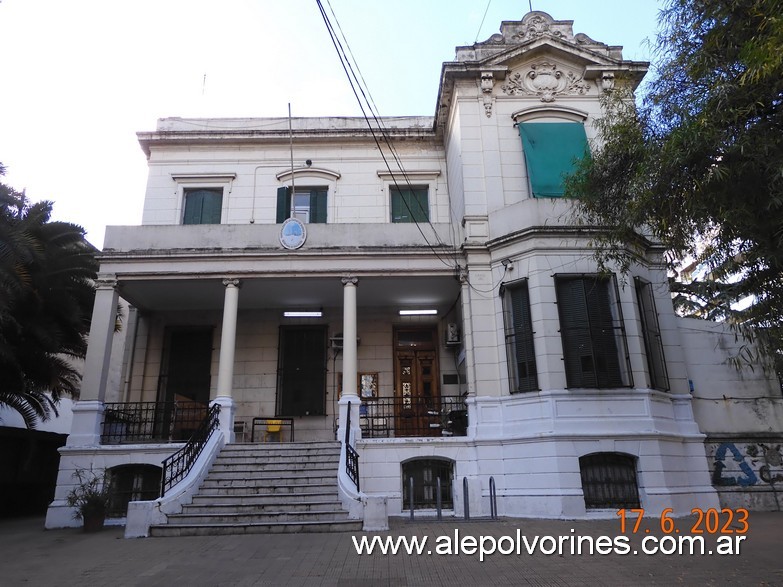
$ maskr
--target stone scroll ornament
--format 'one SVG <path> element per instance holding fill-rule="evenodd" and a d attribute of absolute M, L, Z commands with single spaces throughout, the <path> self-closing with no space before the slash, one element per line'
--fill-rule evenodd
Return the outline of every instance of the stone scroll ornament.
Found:
<path fill-rule="evenodd" d="M 542 102 L 554 102 L 558 95 L 586 95 L 590 89 L 588 82 L 569 71 L 564 71 L 551 63 L 543 62 L 531 65 L 529 70 L 525 73 L 518 72 L 511 75 L 508 80 L 501 88 L 506 95 L 513 95 L 522 94 L 539 96 Z"/>

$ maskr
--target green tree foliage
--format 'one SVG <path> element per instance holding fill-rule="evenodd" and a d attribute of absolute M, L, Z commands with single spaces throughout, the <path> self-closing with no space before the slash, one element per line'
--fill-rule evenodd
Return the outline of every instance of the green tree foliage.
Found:
<path fill-rule="evenodd" d="M 19 412 L 28 427 L 34 428 L 37 422 L 50 418 L 62 394 L 77 395 L 80 374 L 73 368 L 71 360 L 84 358 L 94 296 L 94 286 L 98 265 L 95 256 L 96 249 L 85 240 L 83 228 L 70 223 L 50 221 L 52 202 L 28 203 L 23 194 L 0 182 L 0 403 Z M 0 163 L 0 177 L 6 171 Z"/>
<path fill-rule="evenodd" d="M 645 88 L 645 94 L 637 106 L 622 79 L 604 99 L 605 115 L 598 124 L 602 144 L 567 182 L 568 195 L 576 198 L 577 217 L 586 225 L 603 227 L 596 239 L 601 263 L 611 262 L 627 270 L 636 253 L 629 245 L 639 233 L 662 243 L 670 260 L 690 257 L 706 269 L 692 283 L 672 283 L 682 306 L 703 317 L 728 320 L 747 336 L 760 333 L 768 357 L 783 347 L 783 68 L 783 0 L 669 0 L 661 13 L 656 55 L 660 64 Z M 736 301 L 751 298 L 755 303 L 738 311 Z"/>

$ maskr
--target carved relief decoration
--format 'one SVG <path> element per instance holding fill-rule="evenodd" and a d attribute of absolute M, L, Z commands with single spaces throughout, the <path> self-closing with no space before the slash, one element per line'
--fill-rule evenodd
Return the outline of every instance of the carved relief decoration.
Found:
<path fill-rule="evenodd" d="M 547 35 L 558 38 L 564 38 L 566 35 L 561 31 L 553 28 L 553 19 L 547 14 L 540 13 L 530 15 L 528 19 L 523 19 L 523 29 L 515 33 L 511 38 L 515 41 L 520 42 L 529 40 L 533 40 L 542 36 Z"/>
<path fill-rule="evenodd" d="M 483 97 L 483 104 L 486 117 L 490 118 L 492 114 L 493 104 L 493 99 L 492 95 L 494 84 L 494 76 L 492 72 L 481 72 L 480 86 Z"/>
<path fill-rule="evenodd" d="M 515 95 L 522 94 L 539 96 L 542 102 L 553 102 L 558 95 L 585 95 L 591 87 L 584 79 L 569 71 L 564 71 L 548 61 L 540 63 L 531 65 L 527 73 L 518 72 L 511 75 L 501 89 L 506 95 Z"/>

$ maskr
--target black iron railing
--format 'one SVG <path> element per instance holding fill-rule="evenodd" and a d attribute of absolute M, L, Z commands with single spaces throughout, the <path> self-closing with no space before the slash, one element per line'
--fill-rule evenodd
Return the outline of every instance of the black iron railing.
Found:
<path fill-rule="evenodd" d="M 349 477 L 354 483 L 356 485 L 357 491 L 360 491 L 359 470 L 359 456 L 356 450 L 350 445 L 351 415 L 351 402 L 349 401 L 347 405 L 347 412 L 345 432 L 346 467 L 346 471 Z"/>
<path fill-rule="evenodd" d="M 193 434 L 185 446 L 163 461 L 163 469 L 161 483 L 161 498 L 165 495 L 166 491 L 172 487 L 187 475 L 209 439 L 219 426 L 219 416 L 220 408 L 219 404 L 213 404 L 209 409 L 207 415 Z"/>
<path fill-rule="evenodd" d="M 466 436 L 468 427 L 467 410 L 463 396 L 441 396 L 440 398 L 390 397 L 364 401 L 360 408 L 360 425 L 363 438 L 419 437 L 434 436 L 444 437 L 451 436 Z"/>
<path fill-rule="evenodd" d="M 252 419 L 251 432 L 251 443 L 255 443 L 257 439 L 261 442 L 294 442 L 295 437 L 294 418 L 292 417 L 274 416 L 276 417 L 256 417 Z"/>
<path fill-rule="evenodd" d="M 208 404 L 192 401 L 166 402 L 106 403 L 105 408 L 101 440 L 102 444 L 142 443 L 147 442 L 170 442 L 187 441 L 198 428 L 207 414 Z"/>

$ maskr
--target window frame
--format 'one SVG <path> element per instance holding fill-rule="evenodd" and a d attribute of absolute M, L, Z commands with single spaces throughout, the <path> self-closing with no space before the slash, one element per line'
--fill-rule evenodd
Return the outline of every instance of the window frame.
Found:
<path fill-rule="evenodd" d="M 564 366 L 568 388 L 599 389 L 628 388 L 633 387 L 633 379 L 622 307 L 616 277 L 613 273 L 609 275 L 597 274 L 554 274 L 556 302 L 558 309 Z M 566 289 L 566 282 L 581 282 L 581 300 L 567 298 L 570 294 Z M 613 352 L 606 352 L 609 341 L 613 347 Z M 600 285 L 606 288 L 604 293 L 594 288 Z M 606 331 L 607 327 L 612 331 L 609 335 Z M 578 348 L 581 354 L 574 354 Z"/>
<path fill-rule="evenodd" d="M 223 188 L 219 187 L 183 187 L 181 222 L 182 225 L 209 225 L 222 224 L 223 214 L 223 208 L 225 196 Z M 212 193 L 219 197 L 219 217 L 217 222 L 211 221 L 204 221 L 204 210 L 202 206 L 199 222 L 188 222 L 188 199 L 198 193 Z"/>
<path fill-rule="evenodd" d="M 389 205 L 389 218 L 391 223 L 396 224 L 425 223 L 430 223 L 431 219 L 430 184 L 425 184 L 418 183 L 414 184 L 393 184 L 389 186 L 389 197 L 388 201 Z M 415 197 L 417 192 L 424 191 L 424 196 L 426 199 L 426 207 L 421 206 L 421 201 L 417 202 L 419 210 L 425 214 L 425 218 L 416 219 L 410 206 L 404 206 L 411 215 L 409 220 L 395 219 L 394 213 L 395 211 L 395 195 L 401 199 L 401 204 L 405 204 L 405 199 L 404 192 L 409 192 Z"/>
<path fill-rule="evenodd" d="M 292 187 L 287 185 L 278 187 L 277 191 L 276 212 L 276 223 L 280 224 L 289 218 L 297 218 L 305 224 L 328 224 L 328 208 L 329 186 L 312 186 L 308 185 L 300 186 L 296 184 L 292 192 Z M 305 195 L 309 194 L 310 199 L 307 208 L 307 220 L 304 220 L 296 215 L 296 197 Z"/>
<path fill-rule="evenodd" d="M 176 172 L 171 174 L 172 179 L 176 184 L 177 203 L 176 208 L 176 222 L 180 225 L 185 225 L 186 192 L 197 190 L 222 190 L 220 224 L 227 223 L 228 219 L 229 200 L 236 174 L 232 172 L 222 173 L 188 173 Z M 187 224 L 193 226 L 199 224 Z"/>
<path fill-rule="evenodd" d="M 504 334 L 507 358 L 509 379 L 509 392 L 512 394 L 538 391 L 537 364 L 535 352 L 535 331 L 533 330 L 531 317 L 528 279 L 524 278 L 511 282 L 502 284 L 500 294 L 502 298 L 504 323 Z M 519 374 L 520 359 L 520 352 L 524 353 L 527 375 L 523 377 Z M 522 316 L 517 316 L 515 308 L 521 304 Z M 513 297 L 516 293 L 523 298 L 515 303 Z M 523 350 L 519 345 L 524 345 Z"/>
<path fill-rule="evenodd" d="M 653 283 L 638 276 L 634 277 L 635 289 L 640 321 L 640 325 L 647 363 L 650 386 L 654 389 L 666 392 L 670 390 L 670 384 L 664 348 L 653 289 Z"/>
<path fill-rule="evenodd" d="M 520 125 L 528 123 L 540 123 L 544 124 L 559 123 L 572 123 L 579 124 L 584 131 L 587 150 L 590 154 L 590 140 L 586 123 L 589 116 L 588 112 L 571 107 L 551 104 L 552 105 L 539 105 L 528 107 L 512 113 L 511 117 L 514 121 L 517 136 L 522 152 L 522 157 L 525 163 L 525 170 L 527 182 L 528 194 L 530 198 L 541 199 L 562 198 L 564 194 L 542 195 L 535 195 L 533 189 L 533 182 L 531 178 L 531 168 L 523 142 Z"/>

